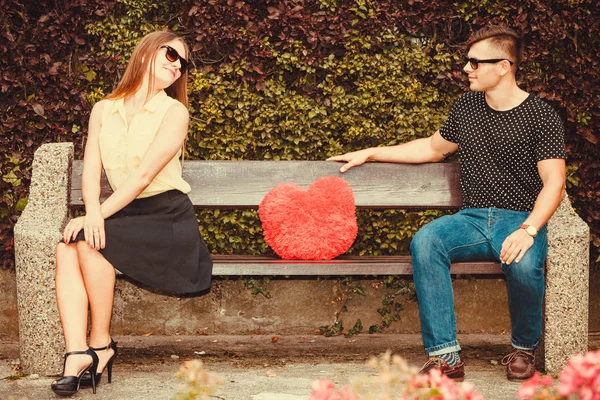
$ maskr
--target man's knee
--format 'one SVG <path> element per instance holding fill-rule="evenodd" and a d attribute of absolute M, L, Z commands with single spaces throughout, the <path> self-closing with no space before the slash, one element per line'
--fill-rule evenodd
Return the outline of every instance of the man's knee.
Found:
<path fill-rule="evenodd" d="M 416 233 L 411 242 L 410 247 L 411 254 L 414 256 L 418 254 L 423 251 L 430 251 L 432 247 L 439 242 L 439 236 L 436 230 L 432 228 L 430 224 L 423 227 Z"/>
<path fill-rule="evenodd" d="M 536 281 L 543 280 L 544 276 L 544 267 L 545 259 L 541 259 L 536 255 L 526 253 L 520 262 L 513 261 L 510 265 L 505 266 L 505 274 L 511 277 L 513 281 L 519 282 L 524 285 L 527 285 Z"/>
<path fill-rule="evenodd" d="M 413 255 L 417 254 L 424 244 L 424 239 L 420 229 L 415 235 L 411 241 L 410 246 L 410 253 Z"/>

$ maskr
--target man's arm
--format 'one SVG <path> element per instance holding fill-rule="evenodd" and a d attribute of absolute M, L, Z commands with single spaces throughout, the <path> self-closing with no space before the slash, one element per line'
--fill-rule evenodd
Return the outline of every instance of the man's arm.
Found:
<path fill-rule="evenodd" d="M 546 224 L 559 206 L 564 196 L 566 180 L 566 165 L 564 159 L 549 159 L 538 162 L 538 171 L 544 185 L 536 200 L 534 207 L 530 215 L 523 223 L 535 226 L 538 230 Z"/>
<path fill-rule="evenodd" d="M 564 189 L 566 181 L 566 167 L 564 159 L 548 159 L 537 162 L 537 166 L 540 177 L 543 183 L 543 187 L 536 200 L 533 210 L 523 224 L 532 225 L 539 230 L 547 223 L 560 204 L 564 196 Z M 518 230 L 509 235 L 503 243 L 500 258 L 503 263 L 509 264 L 514 260 L 519 263 L 526 252 L 534 243 L 534 239 L 523 229 Z"/>
<path fill-rule="evenodd" d="M 458 150 L 458 145 L 443 138 L 438 130 L 434 134 L 429 137 L 415 140 L 402 144 L 394 146 L 373 147 L 328 158 L 327 161 L 338 161 L 347 162 L 339 169 L 342 173 L 353 167 L 361 165 L 368 161 L 390 162 L 397 163 L 418 163 L 437 162 L 447 157 Z"/>

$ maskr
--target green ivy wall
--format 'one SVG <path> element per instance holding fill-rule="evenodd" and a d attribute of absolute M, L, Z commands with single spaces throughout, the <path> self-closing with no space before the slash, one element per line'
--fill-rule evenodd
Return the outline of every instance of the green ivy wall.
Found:
<path fill-rule="evenodd" d="M 600 246 L 599 159 L 599 34 L 600 7 L 596 1 L 555 1 L 525 0 L 518 3 L 498 0 L 468 1 L 343 1 L 329 0 L 297 1 L 150 1 L 144 0 L 52 1 L 0 0 L 2 27 L 0 45 L 0 109 L 3 115 L 0 130 L 0 261 L 4 268 L 14 268 L 12 229 L 27 200 L 33 152 L 42 142 L 73 141 L 80 158 L 91 106 L 111 90 L 123 72 L 128 55 L 139 38 L 152 30 L 168 28 L 184 36 L 193 50 L 192 61 L 195 66 L 189 77 L 191 123 L 186 157 L 200 159 L 324 159 L 330 155 L 364 147 L 394 144 L 433 133 L 442 123 L 453 102 L 468 86 L 461 71 L 464 43 L 471 32 L 491 22 L 511 25 L 524 35 L 529 56 L 519 76 L 523 87 L 552 103 L 566 123 L 570 192 L 579 213 L 592 227 L 592 262 L 597 259 Z M 359 212 L 360 235 L 351 253 L 392 254 L 406 251 L 411 237 L 420 226 L 440 214 L 434 211 Z M 255 211 L 218 212 L 200 210 L 200 227 L 214 253 L 269 253 Z"/>

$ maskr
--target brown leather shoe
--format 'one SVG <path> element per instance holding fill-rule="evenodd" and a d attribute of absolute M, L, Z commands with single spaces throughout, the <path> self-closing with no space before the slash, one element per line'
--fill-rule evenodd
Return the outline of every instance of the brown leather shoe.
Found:
<path fill-rule="evenodd" d="M 453 366 L 449 366 L 446 361 L 438 357 L 433 356 L 427 361 L 419 371 L 420 374 L 424 374 L 428 372 L 433 369 L 439 369 L 443 374 L 457 382 L 463 382 L 465 374 L 464 369 L 464 362 L 461 360 L 457 365 Z"/>
<path fill-rule="evenodd" d="M 507 379 L 510 381 L 523 381 L 532 377 L 535 372 L 535 357 L 532 350 L 531 352 L 517 349 L 513 349 L 511 353 L 505 356 L 502 361 L 502 364 L 507 366 Z"/>

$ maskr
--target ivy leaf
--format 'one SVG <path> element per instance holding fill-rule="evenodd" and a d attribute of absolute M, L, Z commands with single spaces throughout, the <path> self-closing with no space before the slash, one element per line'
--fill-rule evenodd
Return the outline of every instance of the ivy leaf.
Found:
<path fill-rule="evenodd" d="M 53 75 L 57 75 L 58 73 L 58 69 L 62 64 L 62 62 L 54 62 L 52 66 L 48 72 L 48 74 Z"/>
<path fill-rule="evenodd" d="M 44 116 L 45 112 L 44 108 L 41 104 L 37 103 L 33 103 L 32 106 L 33 109 L 35 113 L 41 116 Z"/>

